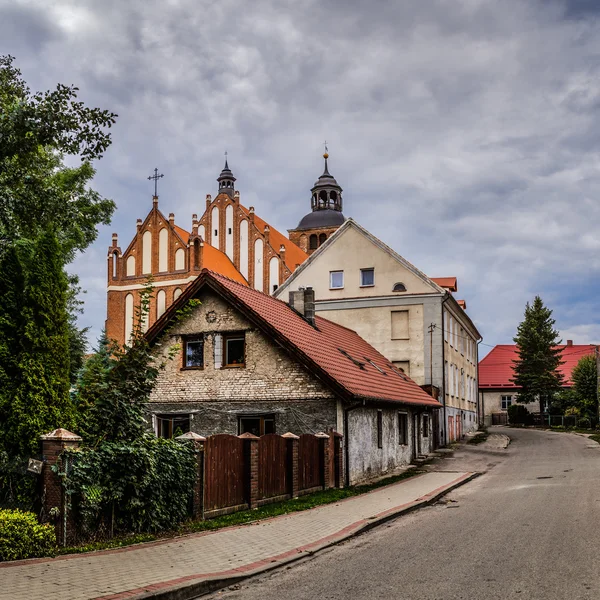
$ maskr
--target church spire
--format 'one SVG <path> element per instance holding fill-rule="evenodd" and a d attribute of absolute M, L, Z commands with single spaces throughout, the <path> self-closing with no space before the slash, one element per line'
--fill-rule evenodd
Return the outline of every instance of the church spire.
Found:
<path fill-rule="evenodd" d="M 312 194 L 311 206 L 313 211 L 322 210 L 334 210 L 340 212 L 342 211 L 342 189 L 332 175 L 328 172 L 328 162 L 329 154 L 327 150 L 327 146 L 325 146 L 325 153 L 323 154 L 324 162 L 324 169 L 323 173 L 319 178 L 311 190 Z"/>
<path fill-rule="evenodd" d="M 225 165 L 220 175 L 217 179 L 219 186 L 219 193 L 227 193 L 233 200 L 234 194 L 234 184 L 236 179 L 233 174 L 228 165 L 227 152 L 225 152 Z"/>

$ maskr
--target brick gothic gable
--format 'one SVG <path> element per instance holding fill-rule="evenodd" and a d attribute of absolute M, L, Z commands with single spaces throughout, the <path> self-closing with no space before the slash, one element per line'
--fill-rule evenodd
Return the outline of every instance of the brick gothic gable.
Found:
<path fill-rule="evenodd" d="M 150 307 L 147 326 L 151 326 L 198 275 L 202 269 L 206 268 L 266 293 L 272 293 L 307 258 L 307 254 L 285 236 L 254 214 L 254 207 L 247 208 L 241 205 L 239 191 L 229 194 L 221 191 L 214 199 L 207 194 L 205 211 L 199 220 L 196 214 L 192 215 L 191 233 L 175 224 L 173 212 L 167 219 L 158 208 L 158 198 L 153 198 L 153 207 L 144 220 L 138 219 L 136 234 L 124 253 L 119 246 L 117 234 L 113 234 L 112 244 L 108 250 L 108 272 L 106 332 L 109 338 L 125 344 L 131 330 L 135 309 L 139 304 L 139 295 L 148 276 L 153 276 L 155 292 Z"/>

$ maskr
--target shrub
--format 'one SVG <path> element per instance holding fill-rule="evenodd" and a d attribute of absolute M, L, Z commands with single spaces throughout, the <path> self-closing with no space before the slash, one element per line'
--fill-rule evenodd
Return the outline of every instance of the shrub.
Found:
<path fill-rule="evenodd" d="M 586 418 L 581 418 L 578 422 L 578 427 L 586 429 L 590 429 L 591 427 L 591 422 L 589 418 L 585 417 Z"/>
<path fill-rule="evenodd" d="M 531 420 L 531 416 L 525 406 L 521 404 L 513 404 L 507 408 L 509 424 L 530 424 Z"/>
<path fill-rule="evenodd" d="M 54 528 L 51 524 L 39 524 L 34 513 L 17 510 L 0 510 L 0 561 L 7 561 L 54 555 L 56 548 L 56 540 Z"/>
<path fill-rule="evenodd" d="M 77 524 L 79 537 L 88 539 L 101 537 L 107 533 L 153 532 L 176 527 L 189 516 L 189 506 L 196 474 L 195 454 L 191 444 L 144 435 L 140 440 L 128 443 L 105 442 L 94 449 L 89 448 L 66 453 L 62 455 L 70 464 L 63 476 L 66 491 L 70 498 Z"/>

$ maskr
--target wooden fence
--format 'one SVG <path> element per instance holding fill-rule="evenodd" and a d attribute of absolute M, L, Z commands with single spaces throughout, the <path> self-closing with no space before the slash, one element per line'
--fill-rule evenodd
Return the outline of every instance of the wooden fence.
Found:
<path fill-rule="evenodd" d="M 329 434 L 304 434 L 299 436 L 289 433 L 283 435 L 269 434 L 259 437 L 247 433 L 240 436 L 221 434 L 206 438 L 189 433 L 179 438 L 194 442 L 197 450 L 198 469 L 197 488 L 194 493 L 193 514 L 194 518 L 210 518 L 283 500 L 319 490 L 343 485 L 341 435 L 333 432 Z"/>

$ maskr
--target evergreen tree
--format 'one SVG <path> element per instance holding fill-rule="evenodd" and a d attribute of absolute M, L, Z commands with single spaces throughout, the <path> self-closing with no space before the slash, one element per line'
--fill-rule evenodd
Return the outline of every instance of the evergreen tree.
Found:
<path fill-rule="evenodd" d="M 21 257 L 21 267 L 26 274 L 23 302 L 18 311 L 22 323 L 20 343 L 14 356 L 18 372 L 18 385 L 13 398 L 9 402 L 4 434 L 5 447 L 9 455 L 31 456 L 39 453 L 39 436 L 57 427 L 74 428 L 74 410 L 69 394 L 69 374 L 70 370 L 68 324 L 66 305 L 68 282 L 63 270 L 63 260 L 61 250 L 55 235 L 48 230 L 37 240 L 30 255 Z"/>
<path fill-rule="evenodd" d="M 597 372 L 596 355 L 582 357 L 572 371 L 573 391 L 575 394 L 578 406 L 582 415 L 591 416 L 595 417 L 597 414 L 598 398 Z"/>
<path fill-rule="evenodd" d="M 532 305 L 527 302 L 524 318 L 517 330 L 517 334 L 514 340 L 517 345 L 518 359 L 515 361 L 513 383 L 521 388 L 517 397 L 517 401 L 527 403 L 535 401 L 539 402 L 541 414 L 551 402 L 555 394 L 561 390 L 562 382 L 562 374 L 558 371 L 561 361 L 561 349 L 556 347 L 560 343 L 558 331 L 554 329 L 555 321 L 552 317 L 552 311 L 545 307 L 540 297 L 536 296 Z"/>

